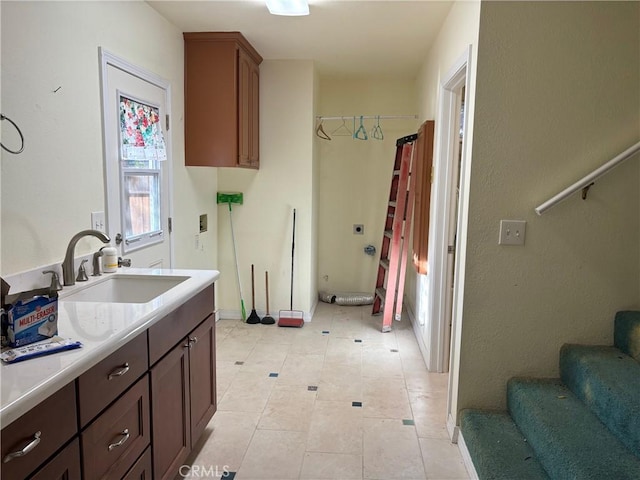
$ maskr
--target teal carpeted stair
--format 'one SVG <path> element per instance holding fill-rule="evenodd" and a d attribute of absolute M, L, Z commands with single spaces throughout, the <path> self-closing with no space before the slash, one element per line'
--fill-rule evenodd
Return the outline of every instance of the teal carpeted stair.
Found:
<path fill-rule="evenodd" d="M 614 347 L 574 345 L 563 345 L 560 354 L 560 379 L 513 378 L 507 384 L 508 413 L 468 410 L 461 411 L 461 431 L 480 479 L 515 479 L 640 480 L 640 312 L 624 311 L 616 315 L 614 329 Z"/>

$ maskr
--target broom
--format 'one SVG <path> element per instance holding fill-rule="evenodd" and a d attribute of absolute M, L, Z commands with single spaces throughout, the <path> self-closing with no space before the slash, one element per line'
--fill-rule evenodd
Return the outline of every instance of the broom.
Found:
<path fill-rule="evenodd" d="M 251 276 L 252 298 L 252 309 L 250 314 L 247 319 L 246 323 L 251 324 L 257 324 L 261 322 L 260 318 L 257 314 L 255 307 L 255 298 L 254 275 L 254 266 L 252 263 L 251 268 Z"/>
<path fill-rule="evenodd" d="M 291 271 L 290 303 L 290 310 L 280 310 L 278 324 L 279 327 L 296 327 L 301 328 L 304 324 L 304 312 L 297 310 L 293 310 L 293 286 L 294 264 L 295 238 L 296 208 L 293 208 L 293 223 L 292 246 Z"/>
<path fill-rule="evenodd" d="M 269 290 L 268 277 L 268 273 L 269 272 L 265 271 L 265 281 L 266 303 L 266 315 L 262 318 L 261 323 L 263 324 L 270 325 L 275 324 L 275 320 L 271 315 L 270 317 L 269 308 Z"/>
<path fill-rule="evenodd" d="M 217 204 L 227 203 L 229 211 L 230 225 L 236 270 L 238 287 L 240 296 L 241 310 L 241 315 L 243 322 L 247 319 L 240 278 L 239 266 L 234 233 L 232 215 L 232 203 L 242 205 L 243 201 L 243 194 L 240 192 L 231 192 L 227 193 L 223 192 L 217 192 Z"/>

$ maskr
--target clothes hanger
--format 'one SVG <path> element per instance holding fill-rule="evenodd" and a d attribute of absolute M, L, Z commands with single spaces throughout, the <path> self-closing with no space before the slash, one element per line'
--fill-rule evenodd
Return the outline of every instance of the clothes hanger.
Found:
<path fill-rule="evenodd" d="M 363 117 L 361 114 L 360 119 L 360 124 L 357 130 L 356 129 L 354 133 L 352 138 L 362 140 L 367 140 L 368 136 L 363 124 Z M 354 118 L 354 125 L 355 123 L 355 116 Z M 355 129 L 355 124 L 354 127 Z"/>
<path fill-rule="evenodd" d="M 384 139 L 384 135 L 382 130 L 380 126 L 380 117 L 378 114 L 377 119 L 377 123 L 372 129 L 371 133 L 371 137 L 378 140 L 382 140 Z"/>
<path fill-rule="evenodd" d="M 330 136 L 326 133 L 323 127 L 323 122 L 322 118 L 321 118 L 316 128 L 316 134 L 319 138 L 327 140 L 332 140 Z"/>
<path fill-rule="evenodd" d="M 342 118 L 342 124 L 337 128 L 331 132 L 332 135 L 337 136 L 352 136 L 353 132 L 347 127 L 344 116 L 340 118 Z"/>

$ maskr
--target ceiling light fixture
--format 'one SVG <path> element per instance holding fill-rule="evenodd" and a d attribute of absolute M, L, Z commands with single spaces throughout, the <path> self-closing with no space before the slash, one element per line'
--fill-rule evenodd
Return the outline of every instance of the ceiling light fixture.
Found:
<path fill-rule="evenodd" d="M 274 15 L 291 16 L 300 16 L 309 15 L 309 8 L 307 0 L 266 0 L 266 4 L 270 13 Z"/>

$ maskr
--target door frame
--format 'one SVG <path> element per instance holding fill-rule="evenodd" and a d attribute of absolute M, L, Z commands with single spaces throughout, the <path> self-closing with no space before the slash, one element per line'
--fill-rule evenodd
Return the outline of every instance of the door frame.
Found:
<path fill-rule="evenodd" d="M 456 61 L 444 77 L 441 82 L 437 140 L 436 165 L 433 182 L 434 198 L 432 209 L 433 226 L 430 233 L 430 243 L 437 254 L 430 257 L 432 278 L 429 295 L 432 299 L 429 316 L 433 320 L 429 322 L 430 336 L 429 361 L 432 371 L 446 373 L 449 369 L 449 363 L 451 338 L 449 325 L 453 318 L 451 305 L 452 301 L 449 288 L 456 265 L 449 265 L 448 249 L 450 232 L 456 221 L 454 209 L 453 194 L 466 163 L 466 156 L 463 150 L 460 171 L 456 176 L 459 148 L 459 126 L 457 122 L 460 105 L 460 91 L 467 83 L 467 72 L 471 57 L 471 47 Z M 467 123 L 465 118 L 463 138 L 467 129 Z M 462 187 L 459 196 L 463 196 Z M 453 246 L 458 252 L 458 245 Z"/>
<path fill-rule="evenodd" d="M 108 180 L 112 175 L 120 173 L 113 171 L 117 166 L 107 160 L 108 145 L 112 145 L 118 140 L 112 138 L 107 127 L 108 82 L 107 77 L 107 70 L 109 66 L 116 68 L 130 75 L 157 87 L 165 91 L 165 108 L 167 116 L 171 119 L 171 84 L 168 80 L 150 71 L 136 65 L 106 50 L 101 45 L 98 49 L 99 57 L 102 119 L 104 195 L 105 215 L 105 231 L 109 231 L 111 218 L 121 215 L 118 206 L 120 191 L 110 193 L 108 186 Z M 167 130 L 165 138 L 167 153 L 166 170 L 168 190 L 168 207 L 167 218 L 173 218 L 173 178 L 172 145 L 171 136 Z M 174 247 L 170 228 L 167 226 L 168 234 L 165 240 L 169 241 L 169 268 L 173 268 L 175 263 L 174 254 Z"/>

